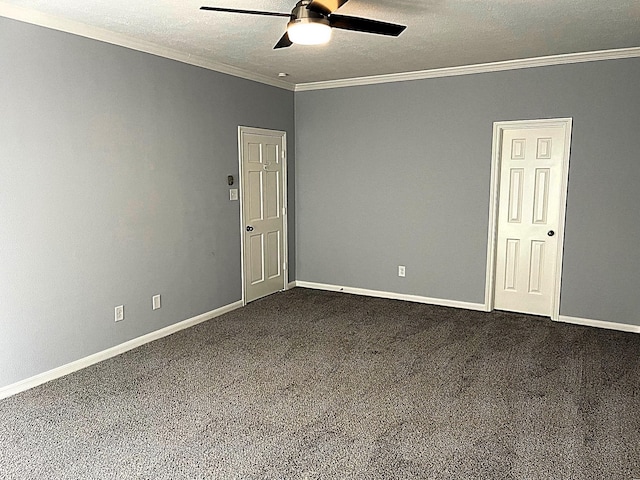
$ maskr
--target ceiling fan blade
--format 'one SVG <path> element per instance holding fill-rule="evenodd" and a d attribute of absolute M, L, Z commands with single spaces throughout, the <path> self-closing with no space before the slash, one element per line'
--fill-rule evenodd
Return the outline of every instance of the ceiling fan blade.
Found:
<path fill-rule="evenodd" d="M 276 49 L 285 48 L 289 47 L 294 43 L 289 39 L 288 32 L 285 32 L 283 36 L 281 38 L 273 48 Z"/>
<path fill-rule="evenodd" d="M 335 11 L 347 2 L 349 0 L 313 0 L 307 5 L 307 9 L 324 15 L 328 15 Z"/>
<path fill-rule="evenodd" d="M 406 28 L 406 26 L 384 22 L 363 18 L 331 14 L 329 17 L 330 26 L 336 28 L 383 35 L 396 36 L 400 35 Z"/>
<path fill-rule="evenodd" d="M 261 11 L 233 9 L 218 7 L 214 7 L 202 6 L 200 10 L 225 12 L 245 14 L 258 15 L 268 16 L 287 17 L 292 16 L 288 13 L 270 12 Z"/>

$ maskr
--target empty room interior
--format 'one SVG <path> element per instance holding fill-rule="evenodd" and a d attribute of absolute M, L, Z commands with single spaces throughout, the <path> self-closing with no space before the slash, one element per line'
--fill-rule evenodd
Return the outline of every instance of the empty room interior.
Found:
<path fill-rule="evenodd" d="M 640 6 L 636 0 L 554 2 L 446 0 L 415 1 L 363 0 L 164 2 L 0 0 L 0 478 L 309 479 L 341 478 L 640 479 Z M 328 43 L 308 46 L 294 34 L 305 23 L 332 33 Z"/>

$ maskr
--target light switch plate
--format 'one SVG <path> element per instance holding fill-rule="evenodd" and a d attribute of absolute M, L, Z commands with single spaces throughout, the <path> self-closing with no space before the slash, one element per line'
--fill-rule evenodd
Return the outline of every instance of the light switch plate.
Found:
<path fill-rule="evenodd" d="M 229 199 L 233 201 L 236 200 L 238 200 L 238 189 L 230 189 L 229 192 Z"/>
<path fill-rule="evenodd" d="M 152 298 L 152 309 L 155 310 L 160 309 L 161 307 L 161 296 L 159 295 L 154 295 Z"/>

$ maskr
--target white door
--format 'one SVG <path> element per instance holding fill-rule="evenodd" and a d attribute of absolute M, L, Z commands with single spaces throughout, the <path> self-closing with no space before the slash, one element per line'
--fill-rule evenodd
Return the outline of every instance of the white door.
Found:
<path fill-rule="evenodd" d="M 559 295 L 562 245 L 568 169 L 568 160 L 571 122 L 548 121 L 530 122 L 526 127 L 520 122 L 515 122 L 511 126 L 503 125 L 499 142 L 499 176 L 495 274 L 494 307 L 498 309 L 556 317 L 559 311 Z"/>
<path fill-rule="evenodd" d="M 241 181 L 241 208 L 243 240 L 242 244 L 243 276 L 243 296 L 245 303 L 284 289 L 287 283 L 286 276 L 286 180 L 285 159 L 286 133 L 245 127 L 239 127 L 239 138 Z"/>

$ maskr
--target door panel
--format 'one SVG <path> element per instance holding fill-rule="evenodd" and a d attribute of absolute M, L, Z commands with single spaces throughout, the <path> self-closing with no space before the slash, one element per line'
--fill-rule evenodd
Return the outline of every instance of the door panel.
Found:
<path fill-rule="evenodd" d="M 519 251 L 520 241 L 517 239 L 507 239 L 506 244 L 505 262 L 504 283 L 504 290 L 517 291 L 517 282 L 518 276 L 517 272 L 519 256 Z"/>
<path fill-rule="evenodd" d="M 539 294 L 543 294 L 542 284 L 543 286 L 542 278 L 544 271 L 544 264 L 545 242 L 534 240 L 531 243 L 531 249 L 529 273 L 529 293 Z"/>
<path fill-rule="evenodd" d="M 497 242 L 496 253 L 496 274 L 494 298 L 494 307 L 499 309 L 551 316 L 555 287 L 559 236 L 554 234 L 562 227 L 560 218 L 564 171 L 563 164 L 565 152 L 565 127 L 549 127 L 504 129 L 501 143 Z"/>
<path fill-rule="evenodd" d="M 266 186 L 264 195 L 266 211 L 266 219 L 274 219 L 278 218 L 280 210 L 281 210 L 279 201 L 280 197 L 279 186 L 280 183 L 278 171 L 268 171 L 264 173 L 266 177 L 265 182 L 265 186 Z"/>
<path fill-rule="evenodd" d="M 246 161 L 249 163 L 255 163 L 259 164 L 262 162 L 261 149 L 262 145 L 258 142 L 247 142 L 246 147 L 244 152 L 246 156 Z"/>
<path fill-rule="evenodd" d="M 280 240 L 280 231 L 274 231 L 267 234 L 267 275 L 270 280 L 281 275 Z"/>
<path fill-rule="evenodd" d="M 264 281 L 264 249 L 263 234 L 255 234 L 249 236 L 249 247 L 248 252 L 249 260 L 248 262 L 250 275 L 249 279 L 251 286 Z"/>
<path fill-rule="evenodd" d="M 533 213 L 533 223 L 540 225 L 540 224 L 547 225 L 547 218 L 549 195 L 549 183 L 550 169 L 546 168 L 542 169 L 536 169 L 535 174 L 534 202 Z"/>
<path fill-rule="evenodd" d="M 246 218 L 248 222 L 255 222 L 263 219 L 262 182 L 263 171 L 249 171 L 247 174 L 247 178 L 248 208 Z"/>
<path fill-rule="evenodd" d="M 522 219 L 522 199 L 524 179 L 524 169 L 511 169 L 510 173 L 509 194 L 509 203 L 508 207 L 509 211 L 509 216 L 508 221 L 511 223 L 520 223 Z"/>
<path fill-rule="evenodd" d="M 286 248 L 284 240 L 285 222 L 284 161 L 284 133 L 279 132 L 261 131 L 266 133 L 257 133 L 255 129 L 247 129 L 240 127 L 240 134 L 243 216 L 244 251 L 243 255 L 244 273 L 244 299 L 248 302 L 284 289 L 286 285 L 285 254 Z"/>

